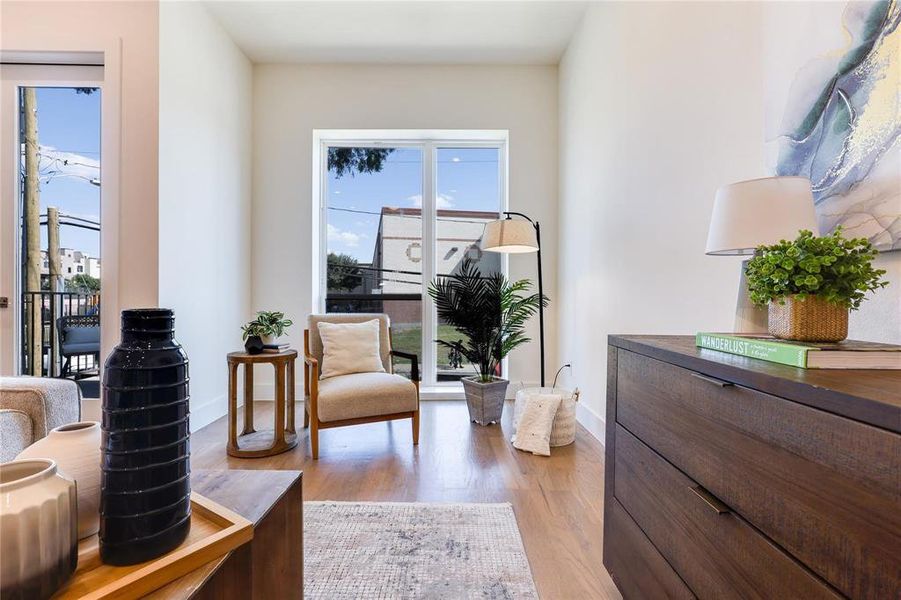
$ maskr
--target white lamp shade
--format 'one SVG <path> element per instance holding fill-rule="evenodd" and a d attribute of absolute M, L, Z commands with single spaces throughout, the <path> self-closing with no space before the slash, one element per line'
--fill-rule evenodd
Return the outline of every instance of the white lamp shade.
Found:
<path fill-rule="evenodd" d="M 783 239 L 794 240 L 802 229 L 818 232 L 814 203 L 810 181 L 803 177 L 771 177 L 735 183 L 722 187 L 717 191 L 706 246 L 706 255 L 729 255 L 752 254 L 757 246 L 774 244 Z"/>
<path fill-rule="evenodd" d="M 481 246 L 483 250 L 504 253 L 523 253 L 534 252 L 539 249 L 533 225 L 529 221 L 513 219 L 500 219 L 486 224 L 483 234 Z"/>

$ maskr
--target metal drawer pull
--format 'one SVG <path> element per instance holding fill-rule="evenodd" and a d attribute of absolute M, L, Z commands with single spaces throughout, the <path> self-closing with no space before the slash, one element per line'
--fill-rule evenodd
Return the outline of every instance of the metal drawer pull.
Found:
<path fill-rule="evenodd" d="M 696 372 L 692 372 L 691 375 L 696 378 L 723 388 L 735 385 L 731 382 L 725 381 L 711 377 L 706 376 L 702 374 Z"/>
<path fill-rule="evenodd" d="M 711 508 L 719 514 L 727 514 L 731 511 L 728 506 L 700 485 L 697 485 L 690 488 L 692 492 L 700 498 Z"/>

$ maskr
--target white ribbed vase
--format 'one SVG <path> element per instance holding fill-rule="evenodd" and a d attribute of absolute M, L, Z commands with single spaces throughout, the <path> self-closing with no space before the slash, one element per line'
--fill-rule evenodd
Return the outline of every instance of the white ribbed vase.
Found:
<path fill-rule="evenodd" d="M 56 462 L 61 473 L 75 481 L 77 485 L 78 513 L 78 539 L 89 537 L 99 531 L 100 480 L 101 473 L 100 464 L 101 428 L 98 422 L 87 421 L 67 424 L 51 430 L 47 436 L 34 443 L 18 455 L 17 459 L 46 458 Z"/>
<path fill-rule="evenodd" d="M 78 548 L 75 482 L 58 473 L 56 463 L 47 459 L 30 459 L 0 464 L 0 570 L 0 595 L 4 600 L 47 599 L 70 578 L 77 566 Z"/>

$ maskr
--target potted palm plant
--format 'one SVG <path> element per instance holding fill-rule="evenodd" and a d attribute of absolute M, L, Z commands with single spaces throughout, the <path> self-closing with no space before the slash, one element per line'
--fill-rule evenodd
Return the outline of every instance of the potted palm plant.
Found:
<path fill-rule="evenodd" d="M 471 421 L 484 425 L 501 420 L 508 381 L 497 376 L 498 367 L 502 359 L 514 349 L 530 340 L 525 333 L 525 324 L 538 310 L 541 305 L 547 305 L 547 298 L 535 293 L 528 293 L 532 283 L 527 279 L 511 282 L 499 272 L 484 277 L 471 259 L 465 259 L 456 273 L 438 278 L 429 285 L 429 295 L 435 301 L 438 317 L 453 327 L 463 338 L 455 341 L 435 340 L 438 344 L 458 353 L 471 363 L 477 372 L 475 376 L 462 379 Z"/>

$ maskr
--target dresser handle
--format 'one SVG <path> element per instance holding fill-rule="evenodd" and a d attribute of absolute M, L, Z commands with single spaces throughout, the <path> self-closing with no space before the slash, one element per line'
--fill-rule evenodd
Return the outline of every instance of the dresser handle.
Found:
<path fill-rule="evenodd" d="M 690 490 L 707 504 L 711 508 L 719 514 L 727 514 L 731 511 L 728 506 L 700 485 L 691 486 Z"/>
<path fill-rule="evenodd" d="M 731 382 L 725 381 L 698 373 L 692 371 L 691 375 L 696 378 L 723 388 L 735 385 Z"/>

